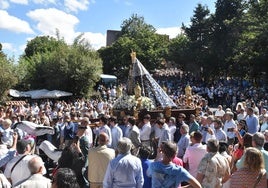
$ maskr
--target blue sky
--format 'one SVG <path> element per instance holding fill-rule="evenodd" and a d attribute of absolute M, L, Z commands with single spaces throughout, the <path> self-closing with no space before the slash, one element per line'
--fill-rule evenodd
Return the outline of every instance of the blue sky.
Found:
<path fill-rule="evenodd" d="M 0 0 L 0 42 L 3 46 L 3 51 L 10 57 L 18 58 L 23 52 L 28 41 L 38 36 L 46 35 L 55 36 L 56 28 L 60 31 L 60 36 L 64 38 L 67 43 L 72 43 L 73 39 L 80 34 L 84 32 L 84 38 L 89 41 L 93 48 L 97 49 L 106 44 L 106 30 L 119 30 L 123 21 L 130 18 L 132 14 L 137 14 L 144 17 L 146 23 L 152 25 L 156 28 L 158 33 L 167 34 L 173 39 L 179 32 L 182 23 L 189 24 L 191 18 L 194 10 L 198 3 L 208 6 L 209 10 L 214 13 L 215 0 L 126 0 Z"/>

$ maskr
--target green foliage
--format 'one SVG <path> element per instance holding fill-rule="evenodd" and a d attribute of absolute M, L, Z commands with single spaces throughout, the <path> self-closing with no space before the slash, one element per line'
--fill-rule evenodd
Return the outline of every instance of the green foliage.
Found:
<path fill-rule="evenodd" d="M 144 18 L 136 15 L 132 15 L 130 19 L 123 21 L 121 28 L 121 35 L 118 40 L 114 42 L 111 46 L 106 47 L 99 50 L 100 55 L 103 61 L 104 72 L 110 74 L 114 74 L 120 79 L 126 79 L 127 77 L 129 66 L 131 63 L 131 59 L 130 54 L 132 50 L 136 52 L 138 58 L 144 65 L 148 70 L 152 70 L 161 66 L 161 62 L 167 56 L 168 52 L 168 46 L 169 40 L 168 36 L 156 34 L 155 32 L 156 30 L 150 25 L 145 23 Z"/>
<path fill-rule="evenodd" d="M 140 16 L 136 15 L 138 14 L 133 14 L 131 17 L 131 18 L 124 20 L 121 26 L 121 34 L 124 35 L 135 38 L 140 37 L 143 35 L 143 32 L 147 33 L 147 32 L 151 33 L 155 33 L 156 31 L 156 29 L 151 25 L 146 23 L 144 19 L 144 17 Z"/>
<path fill-rule="evenodd" d="M 7 59 L 7 57 L 0 49 L 0 92 L 0 99 L 1 101 L 5 99 L 7 95 L 8 90 L 14 86 L 17 82 L 18 81 L 16 75 L 17 74 L 14 74 L 16 68 L 13 61 L 9 59 Z M 2 46 L 1 44 L 0 46 Z"/>
<path fill-rule="evenodd" d="M 196 73 L 200 72 L 201 68 L 206 69 L 211 62 L 209 60 L 211 38 L 212 26 L 212 21 L 210 16 L 210 12 L 207 7 L 208 6 L 203 6 L 200 4 L 198 4 L 191 19 L 191 25 L 188 27 L 183 26 L 186 35 L 189 40 L 189 44 L 187 44 L 188 48 L 183 52 L 189 54 L 185 57 L 187 57 L 186 63 L 187 63 L 184 67 L 188 70 L 193 71 Z"/>
<path fill-rule="evenodd" d="M 29 42 L 25 51 L 31 52 L 21 58 L 19 65 L 20 69 L 23 74 L 20 86 L 28 87 L 32 89 L 39 89 L 44 88 L 52 90 L 55 89 L 68 91 L 74 93 L 74 95 L 83 96 L 89 95 L 96 83 L 100 78 L 99 76 L 102 72 L 102 63 L 97 52 L 91 49 L 90 45 L 83 40 L 82 34 L 75 39 L 73 44 L 69 46 L 63 41 L 48 37 L 41 40 L 44 41 L 44 47 L 40 46 L 37 49 L 32 46 L 40 45 L 40 38 L 38 37 Z M 47 49 L 45 50 L 38 50 L 40 49 Z"/>
<path fill-rule="evenodd" d="M 187 71 L 193 71 L 196 75 L 200 74 L 205 80 L 210 81 L 220 76 L 238 76 L 242 78 L 255 79 L 259 79 L 263 74 L 267 76 L 268 46 L 268 0 L 217 0 L 215 4 L 215 13 L 211 14 L 207 6 L 201 4 L 197 4 L 189 26 L 182 25 L 184 33 L 169 41 L 168 36 L 156 34 L 156 29 L 151 25 L 146 23 L 143 17 L 133 14 L 130 18 L 123 21 L 121 26 L 121 30 L 118 40 L 114 42 L 111 46 L 101 48 L 98 53 L 92 50 L 90 45 L 83 39 L 83 35 L 78 36 L 74 41 L 72 45 L 68 46 L 60 36 L 57 30 L 57 39 L 50 37 L 44 36 L 36 38 L 28 42 L 25 53 L 21 58 L 18 65 L 14 67 L 1 51 L 1 46 L 0 44 L 1 68 L 6 66 L 9 71 L 7 76 L 4 72 L 0 84 L 8 84 L 3 82 L 8 76 L 10 72 L 16 75 L 16 79 L 8 85 L 13 85 L 19 79 L 19 83 L 18 88 L 33 89 L 47 88 L 48 89 L 60 89 L 72 92 L 78 95 L 87 95 L 98 80 L 102 67 L 105 74 L 115 74 L 119 79 L 126 80 L 131 62 L 130 54 L 132 50 L 136 52 L 138 58 L 150 72 L 161 67 L 161 62 L 166 61 L 174 62 L 177 67 Z M 5 68 L 0 71 L 7 70 Z M 103 62 L 102 66 L 101 58 Z"/>
<path fill-rule="evenodd" d="M 212 47 L 212 51 L 214 58 L 214 64 L 216 68 L 217 66 L 216 72 L 218 75 L 225 76 L 231 76 L 236 71 L 233 68 L 233 64 L 232 57 L 234 53 L 234 47 L 237 46 L 239 37 L 241 34 L 242 28 L 240 20 L 244 16 L 245 6 L 244 2 L 241 0 L 218 0 L 216 3 L 216 10 L 213 16 L 213 31 L 211 40 L 212 44 L 211 49 Z"/>
<path fill-rule="evenodd" d="M 184 68 L 189 70 L 194 69 L 198 70 L 202 67 L 204 71 L 204 76 L 207 81 L 212 80 L 220 76 L 235 76 L 253 78 L 259 75 L 261 71 L 268 72 L 263 68 L 267 62 L 267 48 L 268 44 L 267 35 L 267 30 L 268 11 L 267 0 L 254 1 L 234 0 L 217 0 L 215 7 L 216 8 L 215 13 L 210 15 L 207 7 L 200 4 L 198 4 L 191 19 L 190 27 L 182 26 L 189 41 L 188 47 L 183 48 L 184 44 L 180 43 L 181 47 L 174 45 L 170 45 L 173 50 L 173 57 L 179 59 L 183 57 L 187 65 L 182 64 Z M 169 53 L 172 54 L 171 48 Z"/>
<path fill-rule="evenodd" d="M 156 34 L 154 26 L 145 23 L 144 18 L 140 17 L 135 14 L 122 23 L 120 35 L 119 39 L 110 46 L 99 50 L 99 52 L 104 64 L 104 72 L 114 74 L 121 78 L 126 78 L 131 61 L 129 55 L 132 50 L 137 52 L 137 56 L 147 69 L 150 71 L 161 67 L 161 61 L 166 60 L 174 62 L 176 66 L 187 71 L 192 71 L 197 75 L 201 75 L 205 80 L 209 81 L 221 76 L 235 76 L 251 78 L 258 77 L 262 71 L 268 73 L 266 68 L 268 52 L 268 22 L 268 5 L 267 0 L 253 0 L 249 1 L 243 0 L 217 0 L 215 4 L 215 13 L 211 15 L 207 6 L 198 3 L 189 26 L 181 25 L 184 33 L 171 40 L 167 37 Z"/>
<path fill-rule="evenodd" d="M 66 45 L 64 41 L 62 40 L 58 40 L 52 37 L 46 36 L 37 36 L 34 40 L 28 41 L 27 46 L 25 50 L 24 58 L 25 57 L 30 57 L 34 55 L 34 54 L 41 53 L 51 52 L 58 48 L 58 46 L 62 45 Z"/>
<path fill-rule="evenodd" d="M 243 73 L 245 73 L 248 78 L 257 79 L 261 78 L 264 73 L 267 79 L 267 75 L 268 67 L 267 69 L 268 53 L 268 4 L 268 0 L 261 0 L 257 1 L 251 0 L 253 1 L 249 1 L 246 14 L 241 20 L 243 28 L 242 34 L 240 35 L 238 44 L 234 50 L 235 54 L 233 57 L 234 62 L 240 67 L 240 73 L 242 69 Z"/>
<path fill-rule="evenodd" d="M 188 62 L 192 61 L 191 60 L 191 54 L 189 51 L 190 46 L 190 42 L 188 38 L 184 35 L 180 35 L 175 38 L 170 40 L 170 42 L 168 48 L 168 52 L 169 52 L 168 56 L 168 60 L 172 61 L 180 68 L 184 70 L 186 70 L 187 64 L 192 64 Z"/>

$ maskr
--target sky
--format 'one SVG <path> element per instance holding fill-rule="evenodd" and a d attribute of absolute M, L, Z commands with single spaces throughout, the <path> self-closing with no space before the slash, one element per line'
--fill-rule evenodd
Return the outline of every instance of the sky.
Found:
<path fill-rule="evenodd" d="M 173 38 L 179 34 L 182 23 L 189 24 L 194 10 L 199 2 L 203 5 L 207 5 L 210 11 L 214 12 L 216 0 L 0 0 L 0 41 L 3 51 L 8 57 L 17 59 L 23 53 L 28 41 L 38 36 L 50 36 L 55 37 L 57 29 L 61 37 L 69 44 L 73 43 L 74 38 L 83 33 L 85 38 L 91 45 L 96 50 L 103 46 L 106 46 L 106 34 L 107 30 L 121 30 L 121 26 L 124 20 L 129 19 L 134 14 L 144 17 L 145 22 L 153 26 L 159 34 L 166 34 Z"/>

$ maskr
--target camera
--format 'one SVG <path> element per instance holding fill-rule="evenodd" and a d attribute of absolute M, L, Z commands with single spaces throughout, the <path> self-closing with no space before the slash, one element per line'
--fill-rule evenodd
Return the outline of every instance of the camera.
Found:
<path fill-rule="evenodd" d="M 227 132 L 233 132 L 234 130 L 234 128 L 229 128 L 228 127 Z"/>

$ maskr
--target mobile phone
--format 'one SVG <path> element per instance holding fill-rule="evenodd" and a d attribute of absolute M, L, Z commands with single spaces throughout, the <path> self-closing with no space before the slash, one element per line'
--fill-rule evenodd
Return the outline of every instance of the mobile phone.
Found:
<path fill-rule="evenodd" d="M 234 128 L 229 128 L 228 127 L 227 132 L 233 132 L 234 130 Z"/>
<path fill-rule="evenodd" d="M 207 131 L 208 131 L 208 127 L 202 127 L 202 130 Z"/>

